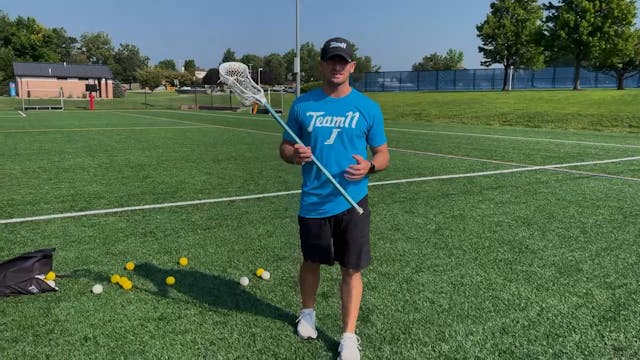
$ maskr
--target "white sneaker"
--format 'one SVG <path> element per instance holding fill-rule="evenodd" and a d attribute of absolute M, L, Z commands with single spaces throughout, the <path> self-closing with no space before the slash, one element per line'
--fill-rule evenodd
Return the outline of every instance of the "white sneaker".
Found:
<path fill-rule="evenodd" d="M 340 340 L 339 350 L 340 356 L 339 354 L 338 360 L 360 360 L 360 340 L 358 336 L 353 333 L 343 333 L 343 334 Z"/>
<path fill-rule="evenodd" d="M 297 320 L 297 330 L 298 336 L 304 339 L 313 339 L 317 338 L 317 332 L 315 322 L 315 311 L 312 309 L 302 309 L 299 316 Z"/>

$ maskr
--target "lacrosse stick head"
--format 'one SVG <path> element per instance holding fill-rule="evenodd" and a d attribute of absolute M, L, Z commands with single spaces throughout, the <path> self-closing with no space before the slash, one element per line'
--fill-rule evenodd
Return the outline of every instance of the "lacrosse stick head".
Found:
<path fill-rule="evenodd" d="M 221 64 L 219 67 L 219 71 L 220 81 L 226 84 L 236 95 L 244 106 L 249 106 L 256 102 L 263 104 L 267 102 L 261 87 L 254 83 L 250 76 L 248 67 L 244 64 L 239 62 L 227 62 Z"/>

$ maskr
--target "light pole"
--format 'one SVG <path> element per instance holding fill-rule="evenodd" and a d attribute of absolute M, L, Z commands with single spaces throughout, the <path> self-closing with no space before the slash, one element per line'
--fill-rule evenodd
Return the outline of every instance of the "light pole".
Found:
<path fill-rule="evenodd" d="M 249 70 L 250 78 L 252 78 L 252 65 L 254 65 L 250 63 L 249 65 L 248 63 Z"/>
<path fill-rule="evenodd" d="M 299 33 L 299 0 L 296 0 L 296 45 L 295 43 L 296 49 L 296 56 L 294 60 L 294 71 L 296 74 L 296 97 L 300 96 L 301 79 L 300 78 L 300 56 Z"/>
<path fill-rule="evenodd" d="M 262 85 L 261 84 L 260 79 L 261 70 L 262 72 L 263 68 L 258 68 L 257 78 L 258 86 Z"/>

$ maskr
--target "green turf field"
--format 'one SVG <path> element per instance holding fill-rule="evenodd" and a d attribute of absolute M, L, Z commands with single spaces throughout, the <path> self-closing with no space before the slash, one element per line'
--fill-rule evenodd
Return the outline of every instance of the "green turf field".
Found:
<path fill-rule="evenodd" d="M 242 113 L 142 110 L 36 112 L 0 111 L 0 260 L 40 248 L 55 247 L 54 271 L 70 276 L 57 280 L 60 292 L 0 299 L 0 359 L 335 359 L 340 329 L 338 268 L 324 268 L 318 302 L 319 340 L 302 342 L 295 335 L 294 323 L 298 309 L 297 270 L 300 261 L 296 214 L 300 179 L 299 168 L 282 162 L 278 156 L 281 128 L 269 117 Z M 628 359 L 640 357 L 640 267 L 637 218 L 640 212 L 640 140 L 636 133 L 640 115 L 629 96 L 637 91 L 612 92 L 605 104 L 594 104 L 593 96 L 604 102 L 606 92 L 535 92 L 530 104 L 522 94 L 479 93 L 419 94 L 372 94 L 383 106 L 391 151 L 391 167 L 371 177 L 372 239 L 374 261 L 365 274 L 365 290 L 358 330 L 364 359 Z M 126 274 L 135 286 L 128 292 L 108 283 L 113 273 Z M 271 281 L 262 281 L 251 274 L 260 266 L 272 272 Z M 97 297 L 89 292 L 93 283 L 105 284 L 105 292 Z M 250 276 L 251 284 L 243 289 L 237 282 L 241 276 Z M 122 269 L 127 260 L 138 264 L 132 273 Z M 585 125 L 562 124 L 562 114 Z M 169 274 L 178 280 L 172 288 L 163 283 Z M 177 266 L 179 256 L 189 257 L 187 267 Z M 541 123 L 531 125 L 539 111 Z"/>
<path fill-rule="evenodd" d="M 545 128 L 626 132 L 640 132 L 640 104 L 638 100 L 640 89 L 629 89 L 622 91 L 607 89 L 591 89 L 582 91 L 550 90 L 495 92 L 402 92 L 370 93 L 369 95 L 381 104 L 387 120 L 424 123 L 450 123 L 474 125 L 521 127 L 528 128 Z M 163 92 L 149 93 L 129 91 L 124 98 L 96 101 L 96 110 L 178 110 L 186 106 L 205 105 L 224 105 L 239 106 L 238 101 L 234 98 L 230 99 L 224 95 L 213 96 L 205 94 L 178 94 L 174 92 Z M 293 100 L 293 94 L 280 95 L 275 93 L 270 96 L 272 107 L 286 111 Z M 16 111 L 22 109 L 22 103 L 20 99 L 0 97 L 0 111 Z M 87 99 L 64 99 L 65 110 L 87 110 L 89 106 Z"/>

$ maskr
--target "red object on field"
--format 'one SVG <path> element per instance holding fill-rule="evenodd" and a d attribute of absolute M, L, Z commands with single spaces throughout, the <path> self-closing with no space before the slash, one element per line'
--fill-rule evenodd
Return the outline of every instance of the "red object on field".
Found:
<path fill-rule="evenodd" d="M 95 108 L 95 95 L 91 92 L 90 91 L 89 98 L 89 106 L 90 110 L 94 110 Z"/>

